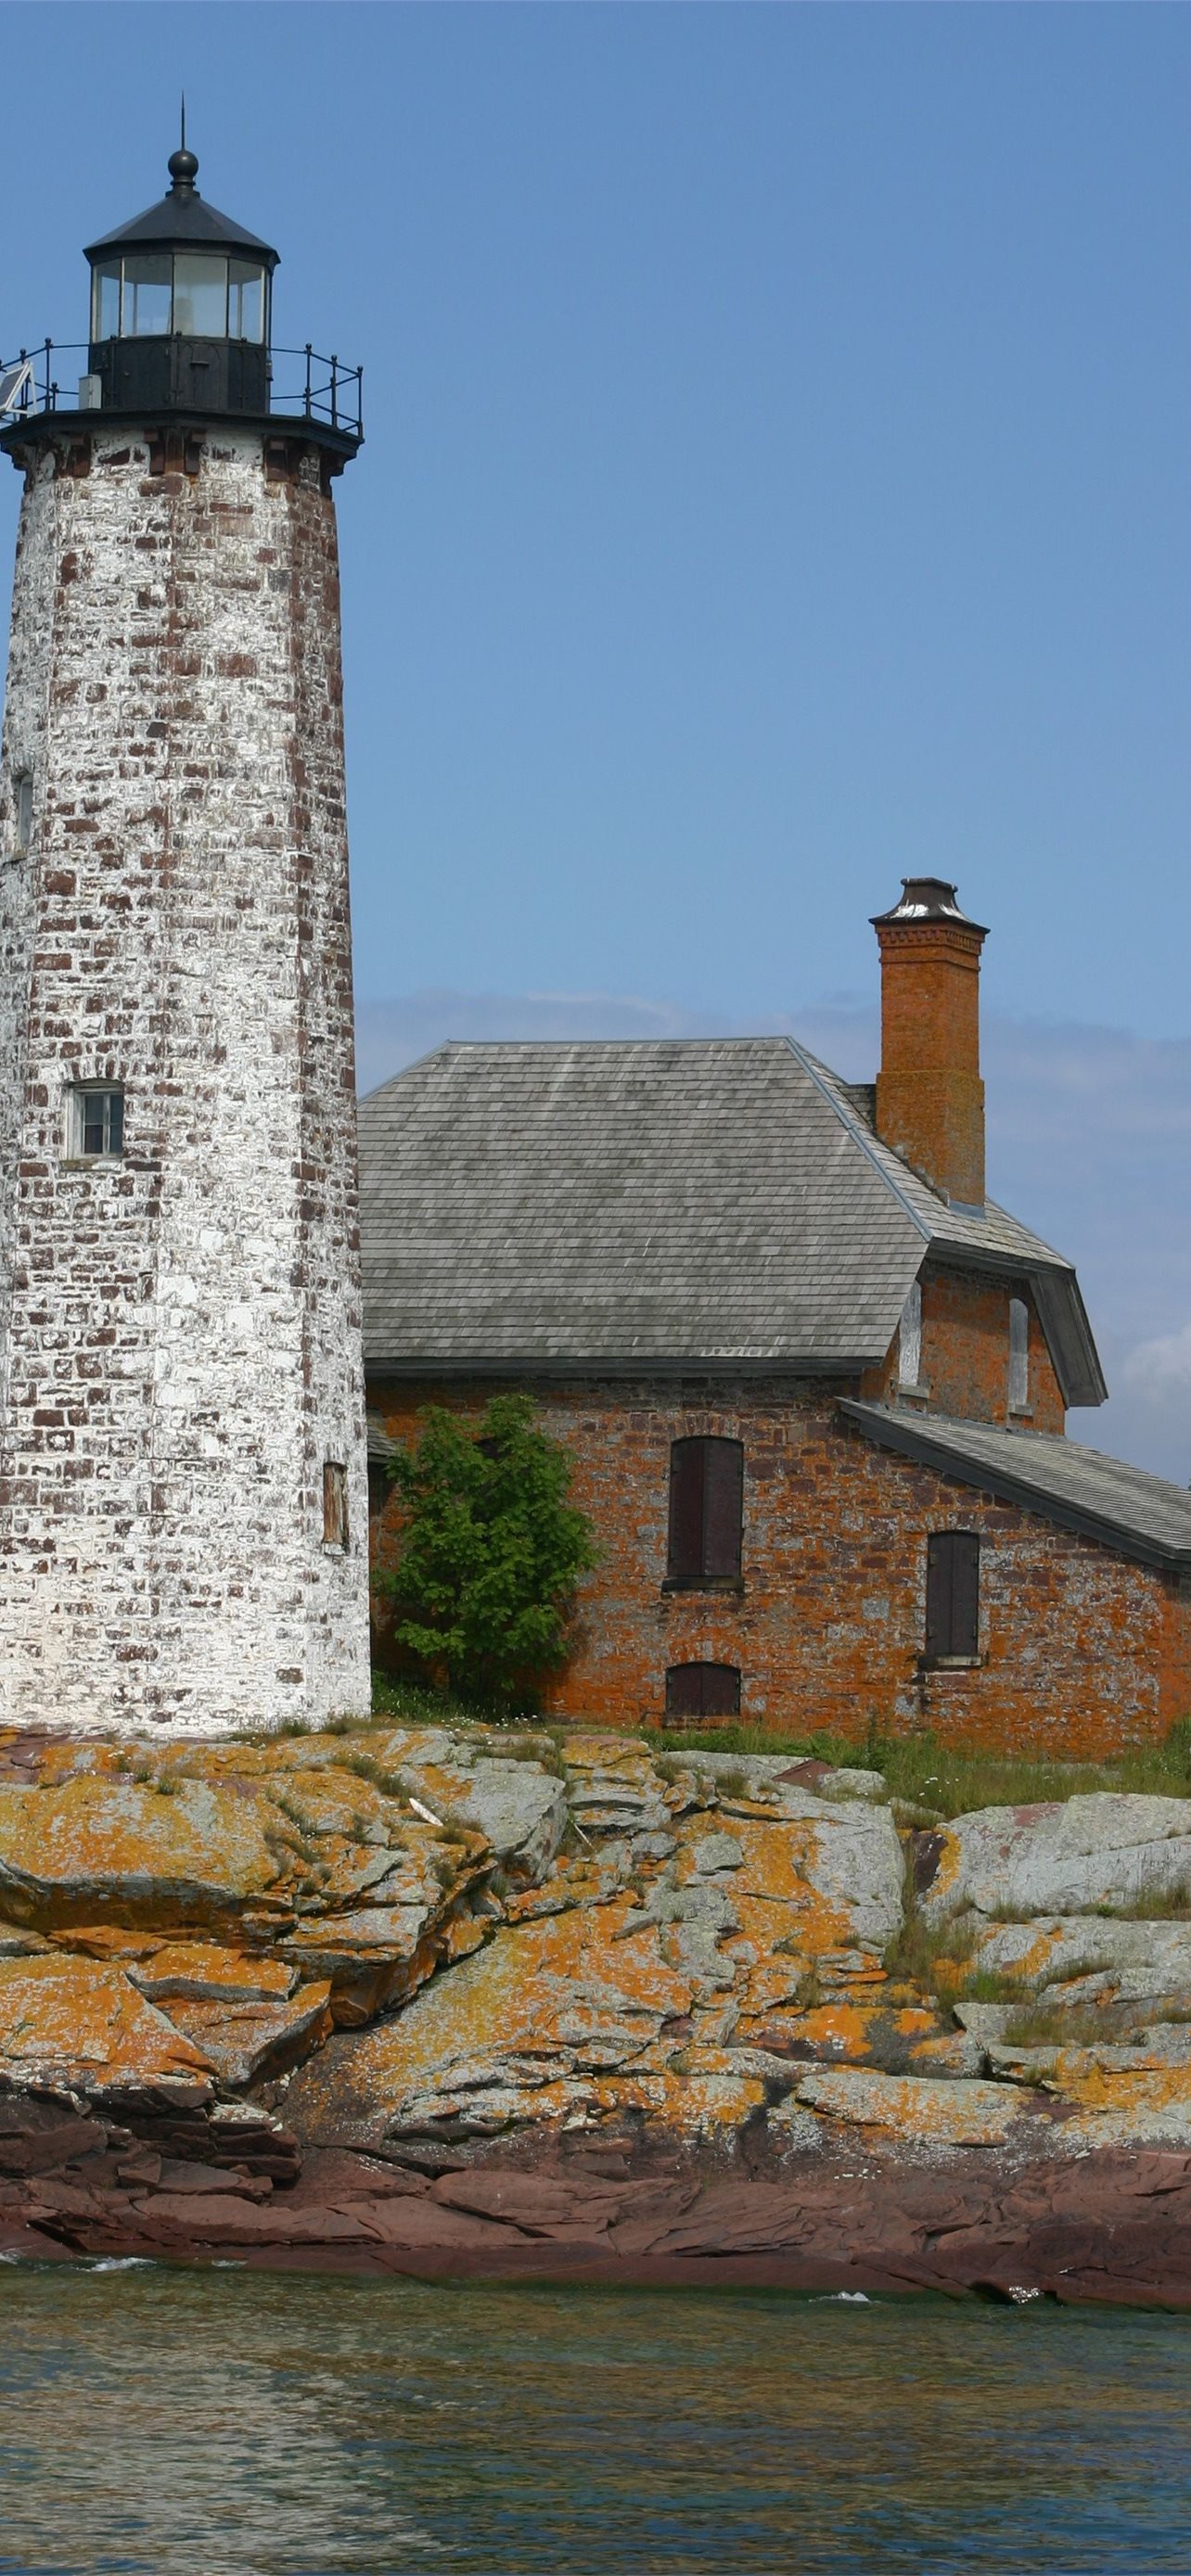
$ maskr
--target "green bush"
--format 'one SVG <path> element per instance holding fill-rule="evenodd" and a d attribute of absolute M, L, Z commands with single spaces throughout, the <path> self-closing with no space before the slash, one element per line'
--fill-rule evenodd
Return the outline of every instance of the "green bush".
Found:
<path fill-rule="evenodd" d="M 394 1604 L 393 1640 L 432 1683 L 445 1685 L 467 1703 L 486 1702 L 503 1711 L 531 1707 L 534 1682 L 566 1660 L 566 1623 L 579 1576 L 596 1561 L 587 1520 L 567 1499 L 572 1471 L 570 1457 L 535 1423 L 532 1399 L 520 1393 L 493 1397 L 477 1424 L 438 1406 L 424 1409 L 417 1444 L 393 1457 L 388 1471 L 405 1507 L 398 1563 L 376 1580 Z"/>

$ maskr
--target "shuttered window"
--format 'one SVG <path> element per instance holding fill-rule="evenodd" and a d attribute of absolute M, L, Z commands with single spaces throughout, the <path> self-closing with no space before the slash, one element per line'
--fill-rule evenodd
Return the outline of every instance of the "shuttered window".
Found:
<path fill-rule="evenodd" d="M 710 1662 L 694 1662 L 671 1666 L 666 1672 L 666 1716 L 676 1720 L 737 1716 L 740 1709 L 741 1676 L 738 1667 Z"/>
<path fill-rule="evenodd" d="M 677 1440 L 671 1446 L 669 1532 L 667 1580 L 675 1585 L 739 1579 L 741 1570 L 743 1471 L 743 1447 L 739 1441 L 716 1437 L 694 1437 Z"/>
<path fill-rule="evenodd" d="M 932 1532 L 927 1541 L 926 1656 L 928 1663 L 976 1659 L 979 1651 L 979 1578 L 980 1544 L 977 1534 L 961 1531 Z"/>
<path fill-rule="evenodd" d="M 325 1546 L 346 1551 L 348 1547 L 348 1506 L 346 1468 L 342 1463 L 325 1462 L 323 1474 L 323 1538 Z"/>

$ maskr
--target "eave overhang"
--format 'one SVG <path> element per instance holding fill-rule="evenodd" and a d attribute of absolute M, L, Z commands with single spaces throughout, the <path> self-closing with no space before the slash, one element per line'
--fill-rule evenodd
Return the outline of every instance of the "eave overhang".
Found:
<path fill-rule="evenodd" d="M 838 1399 L 838 1410 L 867 1438 L 970 1489 L 984 1492 L 1143 1564 L 1171 1573 L 1191 1572 L 1191 1540 L 1184 1546 L 1138 1530 L 1122 1515 L 1051 1493 L 1030 1476 L 1029 1448 L 1034 1435 L 1004 1432 L 1005 1441 L 1021 1441 L 1020 1466 L 1008 1459 L 993 1461 L 962 1451 L 946 1439 L 933 1435 L 930 1419 L 847 1398 Z"/>

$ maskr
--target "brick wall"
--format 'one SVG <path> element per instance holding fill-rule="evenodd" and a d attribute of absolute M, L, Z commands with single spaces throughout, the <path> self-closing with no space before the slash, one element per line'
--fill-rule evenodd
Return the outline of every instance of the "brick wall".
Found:
<path fill-rule="evenodd" d="M 660 1721 L 667 1665 L 694 1659 L 740 1665 L 743 1719 L 788 1730 L 828 1729 L 860 1743 L 871 1724 L 898 1733 L 927 1725 L 955 1743 L 1097 1759 L 1160 1735 L 1189 1708 L 1188 1604 L 1169 1579 L 1015 1507 L 1001 1504 L 872 1445 L 835 1413 L 835 1390 L 818 1382 L 682 1386 L 660 1381 L 619 1388 L 599 1385 L 539 1388 L 541 1419 L 575 1457 L 574 1498 L 593 1522 L 602 1561 L 583 1587 L 571 1665 L 542 1701 L 552 1712 L 633 1726 Z M 674 1437 L 708 1433 L 742 1438 L 745 1458 L 743 1594 L 665 1593 L 669 1452 Z M 948 1527 L 976 1531 L 982 1542 L 980 1669 L 922 1674 L 927 1533 Z M 369 1399 L 396 1437 L 413 1435 L 418 1404 L 439 1400 L 478 1410 L 486 1389 L 375 1385 Z M 398 1543 L 392 1503 L 378 1517 L 373 1546 L 383 1562 Z"/>
<path fill-rule="evenodd" d="M 985 1194 L 984 1088 L 979 1076 L 979 969 L 983 930 L 951 919 L 909 919 L 885 916 L 876 923 L 881 954 L 882 1042 L 875 1096 L 877 1132 L 936 1187 L 961 1203 L 982 1205 Z"/>
<path fill-rule="evenodd" d="M 366 1704 L 368 1694 L 364 1475 L 350 966 L 334 512 L 318 448 L 219 423 L 202 438 L 151 440 L 97 426 L 86 443 L 40 437 L 27 447 L 0 790 L 0 1236 L 6 1288 L 0 1397 L 0 1718 L 9 1723 L 273 1720 Z M 64 1147 L 67 1090 L 81 1081 L 125 1086 L 125 1152 L 118 1162 L 72 1166 Z M 323 1549 L 322 1484 L 326 1458 L 347 1466 L 353 1553 Z M 27 764 L 35 780 L 32 854 L 12 856 L 12 779 Z"/>

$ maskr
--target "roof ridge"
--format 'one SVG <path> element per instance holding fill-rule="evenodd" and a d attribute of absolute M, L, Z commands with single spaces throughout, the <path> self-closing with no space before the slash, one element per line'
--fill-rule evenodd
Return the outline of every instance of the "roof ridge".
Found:
<path fill-rule="evenodd" d="M 835 1087 L 843 1080 L 792 1036 L 787 1036 L 784 1042 L 814 1083 L 848 1134 L 860 1148 L 927 1244 L 932 1240 L 932 1230 L 889 1171 L 876 1150 L 879 1140 L 868 1133 L 849 1108 L 839 1099 Z"/>

